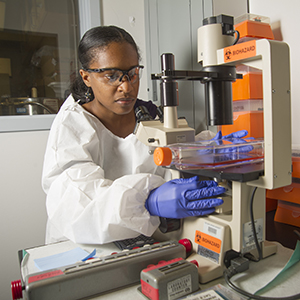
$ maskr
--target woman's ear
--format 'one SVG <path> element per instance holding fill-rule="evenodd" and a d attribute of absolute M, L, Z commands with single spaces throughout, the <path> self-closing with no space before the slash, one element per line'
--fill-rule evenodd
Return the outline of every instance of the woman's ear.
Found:
<path fill-rule="evenodd" d="M 79 70 L 81 71 L 79 71 L 83 81 L 87 87 L 91 87 L 90 78 L 91 80 L 90 74 L 89 72 L 82 69 Z"/>

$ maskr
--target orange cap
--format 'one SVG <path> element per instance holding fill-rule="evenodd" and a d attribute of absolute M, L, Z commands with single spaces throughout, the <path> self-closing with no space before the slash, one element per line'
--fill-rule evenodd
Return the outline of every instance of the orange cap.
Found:
<path fill-rule="evenodd" d="M 172 152 L 170 148 L 166 147 L 159 147 L 155 149 L 153 156 L 154 161 L 156 165 L 161 166 L 168 166 L 171 164 L 172 160 Z"/>

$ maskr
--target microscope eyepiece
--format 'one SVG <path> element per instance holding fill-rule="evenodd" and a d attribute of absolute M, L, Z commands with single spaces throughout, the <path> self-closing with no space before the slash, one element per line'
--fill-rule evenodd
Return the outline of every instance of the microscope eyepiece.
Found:
<path fill-rule="evenodd" d="M 153 120 L 153 119 L 150 114 L 148 110 L 145 106 L 138 106 L 135 110 L 135 114 L 138 122 L 142 121 L 146 121 Z"/>

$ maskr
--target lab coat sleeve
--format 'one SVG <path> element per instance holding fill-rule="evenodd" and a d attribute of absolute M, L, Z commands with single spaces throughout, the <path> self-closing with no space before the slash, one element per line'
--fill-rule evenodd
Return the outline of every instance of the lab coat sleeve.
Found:
<path fill-rule="evenodd" d="M 127 238 L 135 237 L 141 233 L 148 236 L 152 235 L 159 225 L 159 218 L 150 216 L 144 205 L 150 191 L 163 183 L 163 179 L 161 177 L 149 174 L 137 174 L 124 176 L 114 181 L 105 180 L 98 175 L 101 174 L 100 168 L 91 164 L 82 164 L 70 168 L 61 174 L 52 184 L 47 197 L 47 209 L 50 222 L 66 237 L 76 243 L 104 243 Z"/>
<path fill-rule="evenodd" d="M 75 131 L 76 120 L 66 122 L 65 117 L 59 116 L 52 128 L 45 156 L 43 175 L 43 187 L 47 195 L 46 205 L 48 216 L 48 222 L 64 237 L 77 243 L 100 244 L 122 239 L 135 237 L 141 234 L 151 236 L 160 224 L 159 218 L 155 216 L 150 216 L 144 205 L 151 190 L 163 184 L 165 180 L 158 175 L 142 173 L 122 176 L 113 181 L 106 179 L 104 170 L 98 165 L 94 163 L 94 158 L 97 154 L 99 140 L 89 124 L 85 124 L 85 118 L 81 118 L 81 132 Z"/>

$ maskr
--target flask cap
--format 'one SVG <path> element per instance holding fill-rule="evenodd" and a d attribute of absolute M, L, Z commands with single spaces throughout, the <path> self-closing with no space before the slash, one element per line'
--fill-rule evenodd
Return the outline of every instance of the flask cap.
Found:
<path fill-rule="evenodd" d="M 155 149 L 153 156 L 154 161 L 156 165 L 161 166 L 168 166 L 171 164 L 172 160 L 172 152 L 170 148 L 166 147 L 159 147 Z"/>

